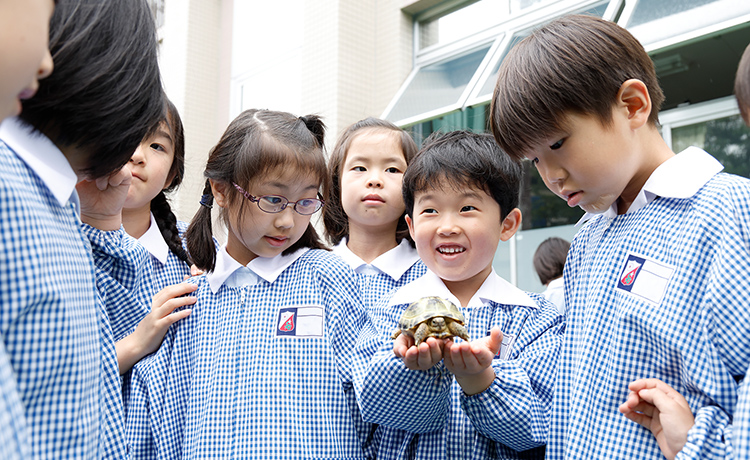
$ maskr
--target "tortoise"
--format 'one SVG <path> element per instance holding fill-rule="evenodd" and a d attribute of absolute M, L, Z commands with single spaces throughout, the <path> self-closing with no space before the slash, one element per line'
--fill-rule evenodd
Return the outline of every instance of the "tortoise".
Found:
<path fill-rule="evenodd" d="M 429 337 L 444 339 L 457 336 L 469 342 L 469 336 L 464 326 L 465 322 L 464 316 L 454 303 L 439 297 L 431 296 L 422 298 L 412 303 L 407 307 L 399 321 L 399 329 L 394 332 L 391 339 L 395 339 L 402 333 L 413 337 L 417 346 Z"/>

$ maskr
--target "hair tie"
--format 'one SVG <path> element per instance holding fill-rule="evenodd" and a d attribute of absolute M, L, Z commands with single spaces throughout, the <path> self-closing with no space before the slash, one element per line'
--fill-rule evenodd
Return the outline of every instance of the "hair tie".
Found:
<path fill-rule="evenodd" d="M 208 209 L 212 209 L 213 197 L 211 194 L 203 194 L 200 200 L 200 205 L 207 207 Z"/>

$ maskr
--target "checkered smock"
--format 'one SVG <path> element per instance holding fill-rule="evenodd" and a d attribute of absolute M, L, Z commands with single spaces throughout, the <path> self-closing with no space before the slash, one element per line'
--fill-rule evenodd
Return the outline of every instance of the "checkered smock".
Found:
<path fill-rule="evenodd" d="M 548 458 L 663 458 L 652 433 L 618 413 L 618 407 L 628 396 L 628 383 L 640 378 L 660 378 L 685 396 L 697 419 L 688 436 L 688 442 L 677 458 L 721 458 L 728 452 L 737 391 L 735 377 L 744 375 L 750 363 L 750 276 L 750 180 L 721 173 L 711 178 L 690 198 L 658 198 L 639 210 L 614 217 L 597 216 L 577 233 L 565 266 L 566 302 L 568 306 L 568 324 L 558 374 L 551 432 L 547 450 Z"/>
<path fill-rule="evenodd" d="M 738 401 L 734 415 L 734 421 L 732 434 L 734 458 L 750 458 L 750 381 L 744 379 L 740 386 L 738 393 Z"/>
<path fill-rule="evenodd" d="M 271 283 L 261 279 L 257 284 L 236 284 L 226 281 L 214 294 L 205 275 L 193 279 L 199 286 L 195 294 L 198 299 L 190 316 L 171 326 L 159 351 L 136 364 L 132 385 L 146 387 L 137 393 L 149 399 L 128 415 L 127 428 L 134 458 L 366 458 L 367 439 L 372 430 L 360 421 L 355 423 L 358 412 L 353 391 L 354 346 L 361 331 L 370 330 L 368 337 L 379 340 L 362 305 L 355 274 L 337 257 L 326 251 L 309 250 L 293 262 Z"/>
<path fill-rule="evenodd" d="M 0 428 L 0 457 L 9 460 L 20 460 L 29 458 L 30 454 L 25 419 L 25 410 L 20 398 L 13 369 L 11 365 L 3 343 L 0 344 Z"/>
<path fill-rule="evenodd" d="M 359 282 L 361 286 L 364 305 L 369 306 L 377 304 L 379 300 L 388 295 L 402 286 L 407 284 L 422 276 L 426 271 L 426 267 L 422 261 L 418 259 L 397 281 L 389 275 L 381 272 L 364 274 L 358 274 Z"/>
<path fill-rule="evenodd" d="M 153 284 L 154 294 L 159 292 L 162 289 L 170 285 L 182 283 L 185 279 L 185 277 L 190 275 L 190 266 L 181 260 L 170 250 L 165 264 L 163 264 L 151 254 L 150 258 L 149 256 L 153 272 Z M 187 228 L 188 224 L 181 221 L 177 221 L 178 233 L 181 240 Z"/>
<path fill-rule="evenodd" d="M 31 457 L 38 458 L 121 458 L 125 455 L 122 408 L 119 395 L 120 385 L 109 314 L 115 314 L 131 303 L 117 305 L 122 293 L 106 298 L 99 296 L 95 282 L 126 289 L 128 282 L 117 277 L 130 270 L 112 260 L 110 265 L 95 269 L 91 245 L 80 223 L 74 204 L 70 201 L 62 206 L 38 176 L 4 144 L 0 142 L 0 255 L 0 333 L 16 383 L 17 396 L 23 407 Z M 9 388 L 6 370 L 0 360 L 0 385 L 4 391 Z M 14 396 L 9 394 L 4 397 L 13 403 Z M 103 247 L 110 254 L 115 254 L 111 248 Z M 105 240 L 112 235 L 101 235 Z"/>
<path fill-rule="evenodd" d="M 371 388 L 363 390 L 362 400 L 370 390 L 378 397 L 394 403 L 375 405 L 376 410 L 365 411 L 365 420 L 381 424 L 377 459 L 507 459 L 528 458 L 517 451 L 532 449 L 545 444 L 549 422 L 556 363 L 564 329 L 564 319 L 555 306 L 538 294 L 524 293 L 525 305 L 498 302 L 485 298 L 462 309 L 470 339 L 485 337 L 491 328 L 498 326 L 506 339 L 513 337 L 514 341 L 507 351 L 502 349 L 492 364 L 496 377 L 491 386 L 481 393 L 467 397 L 441 361 L 428 372 L 410 371 L 414 373 L 433 374 L 449 405 L 447 422 L 434 431 L 411 434 L 422 430 L 414 422 L 430 418 L 435 407 L 427 406 L 420 412 L 406 413 L 398 408 L 405 401 L 425 389 L 403 385 L 388 374 L 399 375 L 395 370 L 404 368 L 403 361 L 393 355 L 392 343 L 380 350 L 372 361 L 381 365 L 372 367 L 363 381 Z M 409 303 L 391 305 L 382 301 L 373 311 L 373 319 L 385 325 L 380 334 L 389 334 L 398 327 L 398 321 Z M 505 289 L 522 292 L 493 273 L 485 283 L 499 284 Z M 457 299 L 442 285 L 443 293 L 437 288 L 429 289 L 430 294 L 448 298 L 458 305 Z"/>

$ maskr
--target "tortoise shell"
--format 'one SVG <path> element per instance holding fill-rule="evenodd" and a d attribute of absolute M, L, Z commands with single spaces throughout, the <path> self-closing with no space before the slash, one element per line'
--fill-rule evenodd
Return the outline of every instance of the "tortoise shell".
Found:
<path fill-rule="evenodd" d="M 404 312 L 399 322 L 400 329 L 405 330 L 411 330 L 417 327 L 422 323 L 434 317 L 439 316 L 452 319 L 462 324 L 465 324 L 465 319 L 461 311 L 451 302 L 442 298 L 434 296 L 424 297 L 410 304 Z"/>

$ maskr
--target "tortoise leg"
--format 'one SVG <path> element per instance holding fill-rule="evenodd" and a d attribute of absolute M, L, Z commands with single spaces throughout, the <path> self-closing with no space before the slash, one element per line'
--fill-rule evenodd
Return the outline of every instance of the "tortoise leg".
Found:
<path fill-rule="evenodd" d="M 453 335 L 460 337 L 466 341 L 470 341 L 468 333 L 464 326 L 459 323 L 454 321 L 449 321 L 448 328 Z"/>
<path fill-rule="evenodd" d="M 395 340 L 402 332 L 401 329 L 397 329 L 392 335 L 391 338 Z"/>
<path fill-rule="evenodd" d="M 426 323 L 421 323 L 417 329 L 414 333 L 415 346 L 416 345 L 417 346 L 424 341 L 424 340 L 428 335 L 428 327 Z"/>

